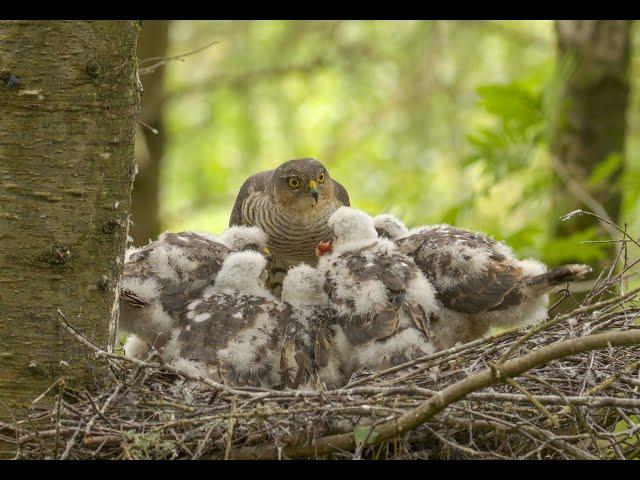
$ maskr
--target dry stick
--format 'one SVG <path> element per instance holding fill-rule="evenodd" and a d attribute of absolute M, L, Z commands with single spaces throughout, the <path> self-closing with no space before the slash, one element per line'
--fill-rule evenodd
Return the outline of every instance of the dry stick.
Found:
<path fill-rule="evenodd" d="M 630 236 L 625 229 L 623 229 L 613 222 L 610 218 L 606 213 L 606 211 L 604 211 L 599 215 L 595 213 L 583 210 L 578 209 L 571 212 L 561 217 L 561 221 L 565 221 L 577 215 L 586 215 L 594 217 L 608 225 L 619 232 L 631 242 L 640 247 L 639 241 Z"/>
<path fill-rule="evenodd" d="M 60 388 L 59 387 L 58 397 L 56 405 L 56 418 L 55 435 L 53 455 L 53 459 L 56 459 L 58 455 L 58 450 L 60 435 L 60 420 L 62 405 L 62 399 L 64 392 L 65 386 L 65 382 L 62 377 L 59 382 Z"/>
<path fill-rule="evenodd" d="M 513 379 L 509 377 L 505 379 L 506 383 L 520 391 L 537 409 L 548 418 L 555 427 L 559 426 L 558 420 L 549 410 L 545 408 L 543 404 L 539 401 L 522 385 Z"/>
<path fill-rule="evenodd" d="M 89 401 L 89 402 L 96 412 L 96 414 L 100 416 L 107 424 L 113 428 L 115 428 L 108 418 L 105 416 L 96 404 L 90 394 L 86 393 L 85 392 L 85 396 Z"/>
<path fill-rule="evenodd" d="M 438 433 L 433 429 L 429 427 L 425 428 L 434 436 L 443 443 L 466 454 L 471 457 L 476 456 L 481 456 L 484 452 L 477 451 L 467 447 L 461 445 L 450 440 L 449 440 Z"/>
<path fill-rule="evenodd" d="M 640 264 L 640 258 L 632 263 L 624 270 L 615 275 L 610 281 L 609 283 L 606 283 L 596 289 L 591 293 L 592 297 L 600 296 L 609 288 L 619 279 L 623 278 L 629 278 L 633 276 L 638 274 L 638 272 L 632 273 L 624 277 L 624 274 L 632 268 L 639 264 Z"/>
<path fill-rule="evenodd" d="M 538 402 L 544 405 L 565 405 L 595 407 L 611 407 L 634 408 L 640 408 L 640 399 L 591 396 L 539 395 L 531 396 Z M 526 404 L 531 403 L 530 398 L 524 395 L 507 393 L 477 392 L 478 393 L 469 394 L 466 398 L 473 401 L 481 402 L 494 400 L 502 402 L 509 402 L 521 404 Z"/>
<path fill-rule="evenodd" d="M 398 418 L 385 423 L 376 428 L 377 435 L 372 442 L 376 444 L 399 436 L 408 431 L 412 430 L 429 420 L 452 403 L 464 398 L 468 394 L 502 381 L 503 376 L 515 377 L 531 369 L 559 358 L 593 350 L 617 346 L 628 346 L 640 344 L 640 331 L 632 331 L 603 333 L 581 337 L 546 346 L 521 357 L 507 361 L 500 366 L 500 371 L 494 373 L 494 369 L 488 368 L 451 385 L 432 397 L 421 405 Z M 320 455 L 327 454 L 338 449 L 351 450 L 355 445 L 354 433 L 349 433 L 326 436 L 317 440 L 314 445 L 284 447 L 283 452 L 288 458 L 310 457 L 316 452 Z M 232 457 L 238 459 L 266 459 L 277 458 L 278 450 L 275 445 L 259 445 L 254 447 L 246 447 L 238 450 Z"/>
<path fill-rule="evenodd" d="M 213 432 L 218 425 L 214 422 L 207 432 L 203 440 L 199 444 L 195 453 L 192 457 L 193 460 L 198 459 L 201 457 Z M 229 421 L 231 424 L 231 417 Z"/>
<path fill-rule="evenodd" d="M 115 388 L 111 395 L 108 397 L 100 411 L 93 416 L 88 423 L 84 431 L 85 435 L 89 435 L 92 428 L 99 417 L 103 417 L 104 419 L 104 414 L 111 403 L 117 396 L 124 385 L 125 384 L 119 383 Z"/>
<path fill-rule="evenodd" d="M 69 456 L 78 436 L 81 431 L 81 430 L 77 429 L 73 434 L 71 438 L 67 443 L 64 451 L 60 457 L 60 460 L 66 460 Z"/>
<path fill-rule="evenodd" d="M 14 459 L 18 459 L 20 454 L 20 446 L 21 446 L 19 438 L 20 436 L 20 429 L 18 421 L 15 416 L 12 409 L 10 409 L 0 398 L 0 406 L 4 408 L 8 413 L 12 420 L 14 424 L 13 426 L 4 423 L 0 421 L 0 430 L 7 429 L 13 431 L 15 436 L 16 451 L 15 454 Z"/>
<path fill-rule="evenodd" d="M 32 405 L 34 405 L 44 398 L 48 392 L 52 390 L 54 388 L 59 385 L 60 382 L 64 382 L 64 379 L 61 377 L 54 382 L 40 395 L 34 400 L 32 401 Z"/>
<path fill-rule="evenodd" d="M 568 182 L 574 182 L 574 187 L 582 191 L 578 193 L 583 197 L 578 196 L 584 203 L 599 214 L 579 209 L 571 212 L 561 217 L 560 221 L 566 221 L 577 215 L 586 215 L 594 217 L 601 221 L 608 232 L 613 239 L 617 235 L 616 231 L 623 235 L 623 240 L 626 238 L 640 248 L 640 242 L 632 237 L 627 232 L 627 226 L 626 222 L 624 230 L 611 220 L 605 209 L 578 184 L 568 177 Z M 618 249 L 615 261 L 607 278 L 608 280 L 624 249 L 625 254 L 625 267 L 627 264 L 627 255 L 626 257 L 627 247 L 626 242 L 623 241 Z M 560 170 L 566 168 L 558 162 L 553 161 L 555 167 L 560 166 Z M 564 170 L 564 173 L 568 175 L 568 171 Z"/>
<path fill-rule="evenodd" d="M 597 385 L 587 390 L 586 395 L 592 395 L 606 388 L 612 384 L 623 374 L 627 374 L 632 372 L 640 366 L 640 361 L 636 361 L 626 366 L 621 372 L 617 372 L 607 378 Z"/>
<path fill-rule="evenodd" d="M 229 417 L 227 435 L 226 441 L 225 454 L 224 459 L 227 460 L 230 458 L 232 444 L 232 440 L 233 436 L 236 419 L 235 420 L 236 400 L 235 396 L 232 400 L 231 409 L 231 413 Z"/>
<path fill-rule="evenodd" d="M 547 443 L 558 445 L 572 454 L 577 458 L 586 459 L 596 459 L 598 458 L 585 451 L 558 437 L 549 438 L 549 435 L 542 430 L 536 428 L 529 425 L 518 425 L 518 431 L 532 440 L 536 440 L 541 441 L 541 437 L 547 437 Z M 455 426 L 468 426 L 472 423 L 476 428 L 480 428 L 486 430 L 509 432 L 513 430 L 514 426 L 497 419 L 483 420 L 475 420 L 472 422 L 458 418 L 445 416 L 441 421 L 446 425 Z"/>
<path fill-rule="evenodd" d="M 570 318 L 574 318 L 583 313 L 589 312 L 599 308 L 610 306 L 632 297 L 640 293 L 640 286 L 623 296 L 599 302 L 588 306 L 582 307 L 565 314 L 556 316 L 552 319 L 533 328 L 517 341 L 512 344 L 499 359 L 497 363 L 500 364 L 512 353 L 520 346 L 536 334 L 553 326 L 563 320 Z"/>
<path fill-rule="evenodd" d="M 503 337 L 514 334 L 514 330 L 509 330 L 487 337 L 483 337 L 461 345 L 420 357 L 384 370 L 379 371 L 352 382 L 341 388 L 334 391 L 350 391 L 351 388 L 362 384 L 383 376 L 405 369 L 410 366 L 426 363 L 430 361 L 466 350 L 485 343 L 488 341 L 493 342 Z"/>

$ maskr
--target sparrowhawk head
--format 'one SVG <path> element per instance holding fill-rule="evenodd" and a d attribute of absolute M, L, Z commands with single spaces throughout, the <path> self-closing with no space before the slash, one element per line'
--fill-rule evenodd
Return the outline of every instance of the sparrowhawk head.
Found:
<path fill-rule="evenodd" d="M 329 200 L 334 194 L 328 172 L 321 162 L 312 158 L 301 158 L 287 161 L 278 167 L 274 172 L 271 180 L 270 189 L 275 200 L 296 210 L 306 210 L 316 207 Z"/>

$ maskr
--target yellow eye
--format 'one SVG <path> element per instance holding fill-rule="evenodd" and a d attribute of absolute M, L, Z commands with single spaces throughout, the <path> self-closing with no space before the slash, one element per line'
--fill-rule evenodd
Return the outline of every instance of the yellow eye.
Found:
<path fill-rule="evenodd" d="M 300 182 L 298 179 L 294 178 L 290 178 L 288 181 L 288 185 L 292 188 L 297 188 L 300 186 Z"/>
<path fill-rule="evenodd" d="M 324 173 L 320 173 L 320 175 L 318 177 L 318 181 L 319 183 L 323 183 L 325 181 L 325 177 Z"/>

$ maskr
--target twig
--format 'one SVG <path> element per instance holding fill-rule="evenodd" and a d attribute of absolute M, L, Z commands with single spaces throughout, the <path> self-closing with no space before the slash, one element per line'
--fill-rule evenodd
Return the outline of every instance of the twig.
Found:
<path fill-rule="evenodd" d="M 401 416 L 376 428 L 377 436 L 373 442 L 377 443 L 391 439 L 415 428 L 428 420 L 452 403 L 472 392 L 493 384 L 499 381 L 490 368 L 488 368 L 446 388 L 415 409 Z M 547 346 L 521 357 L 507 361 L 500 366 L 501 371 L 510 377 L 518 376 L 526 371 L 558 358 L 596 349 L 606 348 L 610 346 L 627 346 L 640 344 L 640 331 L 605 333 L 581 337 Z M 286 447 L 283 453 L 290 458 L 309 456 L 315 451 L 320 455 L 339 449 L 349 450 L 354 447 L 354 433 L 348 433 L 319 438 L 314 446 L 302 446 Z M 234 458 L 241 459 L 265 459 L 277 457 L 277 451 L 273 445 L 262 445 L 240 449 L 235 453 Z"/>
<path fill-rule="evenodd" d="M 173 60 L 177 60 L 184 61 L 184 58 L 204 50 L 215 44 L 220 43 L 219 41 L 213 41 L 203 46 L 191 51 L 186 53 L 173 56 L 165 57 L 150 57 L 139 62 L 138 71 L 138 75 L 144 75 L 152 73 L 158 68 L 163 65 L 169 61 Z M 157 62 L 148 67 L 142 68 L 140 67 L 145 64 L 153 61 Z"/>
<path fill-rule="evenodd" d="M 61 378 L 58 383 L 60 387 L 56 404 L 56 422 L 55 431 L 54 450 L 53 457 L 55 460 L 58 456 L 58 449 L 60 434 L 60 417 L 62 406 L 62 399 L 65 387 L 65 382 L 63 378 Z"/>

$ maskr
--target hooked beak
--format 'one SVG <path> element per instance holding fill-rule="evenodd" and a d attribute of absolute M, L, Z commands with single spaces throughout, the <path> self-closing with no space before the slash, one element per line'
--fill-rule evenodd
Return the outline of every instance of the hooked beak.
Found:
<path fill-rule="evenodd" d="M 318 198 L 318 193 L 317 184 L 314 180 L 310 180 L 308 183 L 309 191 L 314 200 L 314 203 L 317 204 Z"/>
<path fill-rule="evenodd" d="M 263 254 L 268 262 L 270 262 L 273 260 L 273 256 L 270 251 L 267 247 L 264 247 L 262 251 Z"/>

